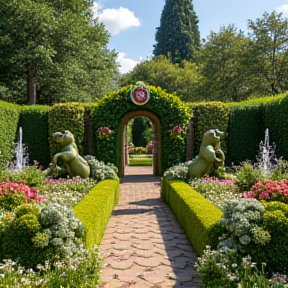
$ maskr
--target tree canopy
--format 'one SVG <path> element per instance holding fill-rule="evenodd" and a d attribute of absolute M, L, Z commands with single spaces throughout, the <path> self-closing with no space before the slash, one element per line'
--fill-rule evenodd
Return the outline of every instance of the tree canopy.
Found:
<path fill-rule="evenodd" d="M 133 71 L 122 76 L 120 80 L 121 86 L 125 86 L 138 81 L 142 81 L 149 85 L 160 87 L 165 90 L 169 93 L 176 93 L 180 97 L 182 101 L 192 102 L 193 101 L 197 101 L 198 89 L 198 84 L 200 83 L 199 74 L 197 69 L 196 64 L 186 61 L 184 61 L 180 64 L 173 64 L 170 59 L 163 56 L 159 56 L 153 58 L 149 60 L 144 61 L 136 65 Z"/>
<path fill-rule="evenodd" d="M 93 102 L 97 97 L 101 97 L 115 88 L 115 80 L 118 76 L 116 60 L 116 53 L 107 49 L 109 36 L 103 25 L 93 18 L 90 8 L 92 2 L 88 0 L 25 0 L 21 1 L 15 0 L 0 0 L 0 64 L 1 68 L 0 75 L 0 84 L 8 88 L 13 102 L 35 104 L 37 98 L 37 103 L 50 104 L 57 102 L 69 102 L 74 101 Z M 28 97 L 25 102 L 25 93 Z"/>
<path fill-rule="evenodd" d="M 193 55 L 195 50 L 199 49 L 200 45 L 200 34 L 198 24 L 198 20 L 191 0 L 166 0 L 162 13 L 160 21 L 160 26 L 156 29 L 156 33 L 155 37 L 156 41 L 153 52 L 155 56 L 163 55 L 170 58 L 173 63 L 178 63 L 184 60 L 193 60 Z"/>
<path fill-rule="evenodd" d="M 209 35 L 198 50 L 194 50 L 192 61 L 183 61 L 174 64 L 167 51 L 167 57 L 159 56 L 140 63 L 130 73 L 123 75 L 120 81 L 121 85 L 126 85 L 140 80 L 150 85 L 158 86 L 170 93 L 175 93 L 185 101 L 193 102 L 200 101 L 238 101 L 283 93 L 288 90 L 288 19 L 282 17 L 281 13 L 273 12 L 269 14 L 265 13 L 255 21 L 249 20 L 246 34 L 232 25 L 220 27 L 218 32 L 211 31 Z M 166 5 L 173 5 L 167 0 Z M 167 45 L 167 49 L 171 46 Z"/>

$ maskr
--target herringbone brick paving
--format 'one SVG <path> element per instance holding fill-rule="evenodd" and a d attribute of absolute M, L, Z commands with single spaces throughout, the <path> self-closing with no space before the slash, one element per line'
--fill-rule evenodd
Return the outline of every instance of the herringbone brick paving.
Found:
<path fill-rule="evenodd" d="M 135 287 L 144 288 L 148 287 L 161 288 L 184 288 L 196 288 L 200 287 L 198 275 L 194 267 L 197 257 L 188 239 L 169 208 L 160 197 L 161 187 L 160 178 L 152 175 L 152 167 L 126 167 L 125 177 L 121 179 L 120 190 L 120 199 L 119 204 L 115 207 L 108 224 L 100 247 L 101 253 L 104 258 L 104 266 L 101 272 L 102 288 Z"/>

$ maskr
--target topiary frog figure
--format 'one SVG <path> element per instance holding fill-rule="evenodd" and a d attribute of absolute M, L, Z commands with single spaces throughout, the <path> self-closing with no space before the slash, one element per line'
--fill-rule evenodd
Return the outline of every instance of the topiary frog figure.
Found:
<path fill-rule="evenodd" d="M 70 131 L 66 130 L 64 134 L 57 132 L 53 134 L 54 141 L 61 145 L 61 152 L 54 155 L 53 160 L 53 165 L 57 166 L 57 161 L 60 156 L 68 170 L 69 176 L 73 177 L 78 176 L 85 178 L 89 177 L 90 173 L 90 168 L 86 160 L 85 160 L 79 155 L 77 146 L 73 135 Z"/>
<path fill-rule="evenodd" d="M 214 164 L 214 167 L 224 166 L 225 156 L 223 152 L 220 147 L 220 136 L 217 135 L 221 135 L 225 134 L 217 129 L 212 129 L 204 133 L 202 141 L 200 148 L 199 155 L 197 156 L 195 161 L 191 163 L 188 167 L 188 176 L 190 179 L 199 178 L 203 177 L 204 175 L 209 173 Z"/>

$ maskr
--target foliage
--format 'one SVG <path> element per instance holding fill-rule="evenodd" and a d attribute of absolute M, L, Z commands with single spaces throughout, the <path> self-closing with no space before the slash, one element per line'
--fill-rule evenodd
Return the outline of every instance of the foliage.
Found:
<path fill-rule="evenodd" d="M 1 259 L 18 259 L 18 263 L 28 268 L 36 267 L 37 264 L 43 264 L 47 260 L 54 262 L 58 259 L 63 259 L 69 255 L 79 255 L 79 246 L 84 235 L 84 229 L 81 223 L 75 216 L 72 210 L 63 206 L 56 204 L 49 204 L 40 210 L 36 216 L 35 211 L 27 209 L 24 211 L 21 205 L 16 209 L 15 216 L 6 226 L 2 235 L 1 248 Z M 19 210 L 27 212 L 20 212 Z"/>
<path fill-rule="evenodd" d="M 251 262 L 251 257 L 248 256 L 243 258 L 239 257 L 236 251 L 232 249 L 212 250 L 208 246 L 207 248 L 202 256 L 197 259 L 196 268 L 200 276 L 202 287 L 207 288 L 229 287 L 258 288 L 258 287 L 265 288 L 286 288 L 287 287 L 286 275 L 282 275 L 278 273 L 274 274 L 270 280 L 264 270 L 266 264 L 262 262 L 260 270 L 258 269 L 256 263 Z"/>
<path fill-rule="evenodd" d="M 136 105 L 132 102 L 129 95 L 132 86 L 127 86 L 116 92 L 114 92 L 99 100 L 98 104 L 92 112 L 92 121 L 94 134 L 101 127 L 107 126 L 115 132 L 107 139 L 101 139 L 95 143 L 95 153 L 100 161 L 107 163 L 114 163 L 119 169 L 121 166 L 121 144 L 120 125 L 123 118 L 126 114 L 133 111 L 146 110 L 151 112 L 157 116 L 161 124 L 162 163 L 162 172 L 175 163 L 183 161 L 185 156 L 185 145 L 186 131 L 189 118 L 189 112 L 187 106 L 177 97 L 166 93 L 159 88 L 149 86 L 150 92 L 150 100 L 144 107 Z M 176 125 L 180 125 L 184 130 L 181 138 L 171 139 L 169 130 Z"/>
<path fill-rule="evenodd" d="M 223 210 L 223 206 L 225 202 L 236 198 L 239 197 L 239 190 L 235 183 L 235 181 L 231 179 L 220 179 L 213 177 L 206 177 L 200 179 L 194 180 L 189 183 L 196 191 L 204 195 L 206 199 L 207 199 L 212 203 L 216 205 L 219 209 Z"/>
<path fill-rule="evenodd" d="M 13 210 L 20 205 L 24 203 L 28 203 L 33 202 L 44 200 L 44 198 L 38 194 L 38 190 L 36 189 L 31 188 L 23 183 L 19 183 L 11 182 L 9 180 L 5 180 L 7 181 L 0 183 L 0 210 L 3 211 L 9 211 Z"/>
<path fill-rule="evenodd" d="M 134 119 L 132 126 L 132 142 L 134 146 L 139 147 L 145 147 L 149 142 L 153 140 L 153 127 L 152 123 L 148 120 L 142 117 L 138 117 Z M 139 153 L 134 152 L 137 154 Z"/>
<path fill-rule="evenodd" d="M 96 287 L 99 283 L 99 277 L 101 265 L 101 259 L 99 255 L 99 249 L 96 245 L 90 252 L 81 248 L 80 256 L 76 257 L 75 255 L 71 256 L 69 255 L 64 259 L 53 264 L 46 260 L 45 265 L 38 264 L 35 270 L 31 268 L 25 271 L 25 267 L 20 266 L 15 262 L 9 259 L 4 260 L 4 262 L 0 267 L 0 272 L 4 277 L 0 277 L 0 284 L 4 287 L 9 287 L 46 288 L 64 287 L 77 288 L 85 288 Z"/>
<path fill-rule="evenodd" d="M 19 172 L 15 173 L 14 171 L 4 170 L 0 171 L 0 181 L 4 181 L 8 179 L 12 182 L 24 183 L 25 184 L 31 187 L 35 187 L 41 185 L 44 181 L 45 174 L 35 166 L 26 166 L 28 167 L 23 167 Z"/>
<path fill-rule="evenodd" d="M 188 165 L 191 164 L 192 161 L 187 161 L 189 162 L 181 163 L 179 164 L 171 167 L 165 171 L 164 175 L 165 179 L 169 181 L 171 180 L 175 180 L 177 179 L 185 181 L 187 180 L 188 170 Z"/>
<path fill-rule="evenodd" d="M 231 249 L 235 249 L 239 254 L 246 255 L 253 253 L 253 249 L 258 245 L 263 247 L 271 240 L 271 236 L 268 231 L 262 228 L 262 218 L 265 210 L 263 204 L 257 200 L 251 199 L 231 199 L 233 200 L 226 201 L 223 206 L 223 216 L 220 221 L 220 224 L 223 228 L 225 234 L 222 238 L 222 240 L 219 244 L 219 247 L 224 247 L 226 246 Z"/>
<path fill-rule="evenodd" d="M 193 116 L 192 121 L 194 129 L 194 136 L 193 155 L 198 155 L 203 136 L 205 132 L 211 129 L 217 129 L 223 132 L 225 136 L 221 140 L 221 149 L 225 154 L 227 151 L 227 146 L 226 142 L 227 142 L 228 133 L 229 109 L 226 104 L 219 102 L 202 102 L 200 103 L 194 103 L 190 105 L 193 112 Z"/>
<path fill-rule="evenodd" d="M 263 218 L 263 228 L 269 232 L 271 236 L 271 241 L 263 247 L 255 247 L 259 249 L 254 249 L 252 256 L 255 261 L 260 262 L 264 262 L 267 264 L 266 269 L 270 274 L 276 271 L 287 275 L 288 271 L 288 259 L 287 255 L 288 249 L 288 209 L 288 205 L 277 201 L 273 201 L 271 202 L 263 202 L 265 205 L 265 212 Z"/>
<path fill-rule="evenodd" d="M 114 206 L 118 203 L 119 199 L 119 180 L 110 180 L 112 179 L 102 181 L 95 186 L 84 198 L 79 204 L 74 207 L 75 215 L 76 213 L 77 218 L 81 220 L 85 228 L 86 233 L 85 236 L 85 245 L 89 250 L 96 244 L 100 244 L 107 224 Z"/>
<path fill-rule="evenodd" d="M 169 205 L 186 234 L 197 254 L 201 255 L 207 245 L 218 243 L 218 236 L 215 230 L 215 225 L 220 219 L 222 215 L 221 210 L 211 203 L 200 194 L 187 184 L 180 180 L 168 181 L 164 176 L 162 187 L 162 197 Z"/>
<path fill-rule="evenodd" d="M 166 0 L 161 16 L 160 22 L 160 26 L 156 28 L 156 33 L 155 38 L 156 42 L 153 53 L 155 56 L 162 55 L 170 57 L 173 63 L 178 63 L 184 60 L 193 60 L 193 55 L 195 50 L 199 49 L 200 45 L 200 35 L 198 25 L 198 19 L 194 10 L 193 3 L 189 0 Z M 178 30 L 174 30 L 176 26 Z"/>
<path fill-rule="evenodd" d="M 199 98 L 204 99 L 207 101 L 220 101 L 224 102 L 235 101 L 240 101 L 248 98 L 252 92 L 247 82 L 247 78 L 249 78 L 251 74 L 243 63 L 245 58 L 246 48 L 249 42 L 242 32 L 238 32 L 234 25 L 229 25 L 226 27 L 221 27 L 218 33 L 211 31 L 207 39 L 204 43 L 202 49 L 195 54 L 196 60 L 199 64 L 199 73 L 203 78 L 199 86 Z"/>
<path fill-rule="evenodd" d="M 49 112 L 48 116 L 49 132 L 49 138 L 50 152 L 51 156 L 60 151 L 60 144 L 53 142 L 53 133 L 58 132 L 63 132 L 68 129 L 74 136 L 77 147 L 79 151 L 79 155 L 83 153 L 84 133 L 84 108 L 82 105 L 74 103 L 69 103 L 67 104 L 57 104 L 53 106 Z"/>
<path fill-rule="evenodd" d="M 249 66 L 250 72 L 254 78 L 252 85 L 257 85 L 257 90 L 259 90 L 265 95 L 274 94 L 274 95 L 285 92 L 288 87 L 288 76 L 287 72 L 284 68 L 288 62 L 287 42 L 288 38 L 287 34 L 288 26 L 288 20 L 280 13 L 274 11 L 270 14 L 265 12 L 261 18 L 256 19 L 256 21 L 248 20 L 249 38 L 251 41 L 251 45 L 248 51 L 250 57 Z"/>
<path fill-rule="evenodd" d="M 73 8 L 71 4 L 63 5 L 63 1 L 53 0 L 34 1 L 30 0 L 21 1 L 2 1 L 0 12 L 1 16 L 0 31 L 0 59 L 1 75 L 4 83 L 14 96 L 13 100 L 21 104 L 25 102 L 24 96 L 28 85 L 28 103 L 35 104 L 35 96 L 37 90 L 37 103 L 51 104 L 59 102 L 80 101 L 87 101 L 91 102 L 114 89 L 119 74 L 116 63 L 116 53 L 107 49 L 109 37 L 104 25 L 99 23 L 97 19 L 93 19 L 93 15 L 90 9 L 93 2 L 72 0 L 77 3 L 77 9 Z"/>
<path fill-rule="evenodd" d="M 49 106 L 32 105 L 34 106 L 21 106 L 19 121 L 18 126 L 22 127 L 23 133 L 23 142 L 28 148 L 30 163 L 33 161 L 37 161 L 41 166 L 47 166 L 50 162 L 49 146 L 48 137 L 48 120 Z"/>
<path fill-rule="evenodd" d="M 168 93 L 175 93 L 182 101 L 193 102 L 203 101 L 206 99 L 199 97 L 198 87 L 201 80 L 201 78 L 198 72 L 198 68 L 195 63 L 184 61 L 178 64 L 173 64 L 170 60 L 161 55 L 141 62 L 136 65 L 131 72 L 123 75 L 120 79 L 120 83 L 122 87 L 134 83 L 139 80 L 142 81 L 151 86 L 160 87 Z"/>
<path fill-rule="evenodd" d="M 116 166 L 110 163 L 106 164 L 104 162 L 100 161 L 97 160 L 94 156 L 88 155 L 84 157 L 90 167 L 90 177 L 96 180 L 114 179 L 118 179 L 118 178 L 117 174 L 118 170 Z"/>
<path fill-rule="evenodd" d="M 65 206 L 72 208 L 79 203 L 88 192 L 96 185 L 97 181 L 90 179 L 86 179 L 75 177 L 76 178 L 69 179 L 61 178 L 57 179 L 45 178 L 45 184 L 39 188 L 39 193 L 45 197 L 49 203 L 56 203 L 60 205 Z"/>
<path fill-rule="evenodd" d="M 1 129 L 0 138 L 0 149 L 1 153 L 0 162 L 0 170 L 4 168 L 8 162 L 9 161 L 10 161 L 13 154 L 13 150 L 12 150 L 17 128 L 17 126 L 19 118 L 19 112 L 16 105 L 9 104 L 4 102 L 0 101 L 0 125 Z"/>
<path fill-rule="evenodd" d="M 236 174 L 236 185 L 239 187 L 240 191 L 249 191 L 254 184 L 259 181 L 264 179 L 264 175 L 263 170 L 253 166 L 252 164 L 248 162 L 244 162 Z"/>
<path fill-rule="evenodd" d="M 277 146 L 276 150 L 276 154 L 277 158 L 282 157 L 287 160 L 288 158 L 288 142 L 287 144 L 288 126 L 287 128 L 288 122 L 287 116 L 288 110 L 288 96 L 286 92 L 282 97 L 276 98 L 270 101 L 265 103 L 263 109 L 263 120 L 265 128 L 269 128 L 269 136 L 271 143 L 275 142 Z"/>
<path fill-rule="evenodd" d="M 271 201 L 277 201 L 282 202 L 287 204 L 288 202 L 288 180 L 273 181 L 271 180 L 264 180 L 254 184 L 251 189 L 251 190 L 246 193 L 244 193 L 244 197 L 247 198 L 252 199 L 252 198 L 260 200 Z"/>

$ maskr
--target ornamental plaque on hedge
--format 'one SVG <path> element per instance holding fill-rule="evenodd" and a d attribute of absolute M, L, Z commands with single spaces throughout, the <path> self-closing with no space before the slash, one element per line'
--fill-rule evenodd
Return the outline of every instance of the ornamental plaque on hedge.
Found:
<path fill-rule="evenodd" d="M 149 101 L 150 97 L 150 93 L 148 88 L 143 83 L 139 81 L 140 82 L 136 82 L 136 83 L 132 88 L 131 92 L 130 93 L 130 97 L 133 103 L 137 105 L 143 105 L 147 103 Z"/>

